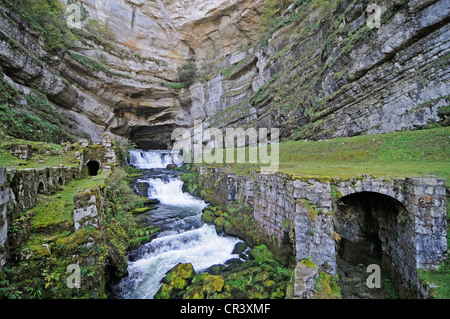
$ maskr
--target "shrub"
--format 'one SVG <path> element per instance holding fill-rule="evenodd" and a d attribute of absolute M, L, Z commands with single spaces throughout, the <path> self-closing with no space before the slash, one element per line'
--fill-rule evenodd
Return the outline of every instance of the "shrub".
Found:
<path fill-rule="evenodd" d="M 179 81 L 184 84 L 188 87 L 194 83 L 196 79 L 197 75 L 197 66 L 195 62 L 195 61 L 190 60 L 185 63 L 180 67 L 179 66 L 178 71 Z"/>

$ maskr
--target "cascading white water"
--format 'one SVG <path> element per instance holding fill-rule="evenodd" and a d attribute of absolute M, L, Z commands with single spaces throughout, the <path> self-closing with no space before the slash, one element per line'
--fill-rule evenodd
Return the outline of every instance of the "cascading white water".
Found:
<path fill-rule="evenodd" d="M 183 183 L 178 177 L 170 177 L 166 179 L 156 178 L 155 179 L 139 180 L 140 183 L 149 183 L 148 197 L 151 198 L 158 199 L 161 203 L 166 205 L 183 206 L 188 206 L 192 205 L 197 206 L 201 206 L 205 207 L 205 203 L 200 199 L 198 199 L 182 191 Z"/>
<path fill-rule="evenodd" d="M 202 209 L 207 206 L 204 201 L 182 191 L 183 183 L 178 176 L 162 169 L 173 162 L 166 157 L 168 151 L 132 151 L 130 155 L 130 164 L 140 169 L 157 168 L 155 173 L 150 172 L 146 178 L 139 178 L 138 183 L 148 183 L 148 197 L 157 199 L 161 202 L 158 208 L 150 213 L 148 217 L 154 225 L 163 229 L 156 239 L 141 247 L 128 258 L 128 276 L 122 279 L 115 290 L 120 297 L 128 299 L 152 299 L 157 292 L 166 273 L 179 263 L 191 263 L 198 273 L 216 264 L 224 264 L 227 260 L 238 257 L 232 254 L 234 247 L 240 240 L 236 238 L 219 236 L 213 226 L 204 224 L 201 219 Z"/>
<path fill-rule="evenodd" d="M 130 165 L 140 169 L 145 169 L 166 168 L 170 164 L 175 164 L 179 167 L 182 163 L 181 155 L 173 153 L 167 150 L 159 150 L 149 151 L 139 150 L 135 150 L 130 152 L 130 158 L 129 163 Z"/>

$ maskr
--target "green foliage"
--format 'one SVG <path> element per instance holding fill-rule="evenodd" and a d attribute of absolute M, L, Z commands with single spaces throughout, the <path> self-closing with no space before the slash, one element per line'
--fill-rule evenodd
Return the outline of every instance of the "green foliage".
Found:
<path fill-rule="evenodd" d="M 55 109 L 51 104 L 42 97 L 37 95 L 28 95 L 23 97 L 5 80 L 0 81 L 0 127 L 6 134 L 14 137 L 32 141 L 36 141 L 54 143 L 61 143 L 75 140 L 66 131 L 65 127 L 69 126 L 69 120 Z"/>
<path fill-rule="evenodd" d="M 263 12 L 261 15 L 261 29 L 266 30 L 274 26 L 279 17 L 280 9 L 279 1 L 273 0 L 267 0 L 264 5 Z"/>
<path fill-rule="evenodd" d="M 178 68 L 178 74 L 179 80 L 183 86 L 184 87 L 188 87 L 192 85 L 195 81 L 197 77 L 197 66 L 195 61 L 191 60 L 188 61 Z"/>
<path fill-rule="evenodd" d="M 125 140 L 118 140 L 120 141 L 115 140 L 114 139 L 113 144 L 116 150 L 116 154 L 118 155 L 119 164 L 123 167 L 127 167 L 127 160 L 129 156 L 129 152 L 136 149 L 137 145 L 132 141 L 128 139 L 123 139 Z"/>
<path fill-rule="evenodd" d="M 281 16 L 293 1 L 289 0 L 266 0 L 264 4 L 263 11 L 260 18 L 260 31 L 265 32 L 271 29 L 282 21 Z"/>
<path fill-rule="evenodd" d="M 64 12 L 62 4 L 57 0 L 2 0 L 3 4 L 16 12 L 26 21 L 27 21 L 34 30 L 39 32 L 44 37 L 47 51 L 59 51 L 59 50 L 73 47 L 77 38 L 68 28 L 64 16 Z"/>
<path fill-rule="evenodd" d="M 185 184 L 189 193 L 195 195 L 199 195 L 200 193 L 201 188 L 198 169 L 197 171 L 193 169 L 186 173 L 184 173 L 180 172 L 179 174 L 180 178 Z"/>
<path fill-rule="evenodd" d="M 108 75 L 111 76 L 118 76 L 127 78 L 130 76 L 120 73 L 111 71 L 109 68 L 98 62 L 92 59 L 82 55 L 76 53 L 71 51 L 68 51 L 69 55 L 76 61 L 83 65 L 89 69 L 94 72 L 103 72 Z"/>

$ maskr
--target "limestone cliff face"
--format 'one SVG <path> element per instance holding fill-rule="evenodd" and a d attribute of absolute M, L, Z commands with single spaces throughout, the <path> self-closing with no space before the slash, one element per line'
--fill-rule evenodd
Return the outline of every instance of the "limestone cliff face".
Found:
<path fill-rule="evenodd" d="M 373 29 L 366 27 L 369 15 L 366 11 L 369 1 L 330 1 L 330 7 L 313 7 L 308 4 L 302 4 L 287 15 L 285 26 L 278 29 L 259 46 L 254 46 L 247 50 L 237 51 L 218 62 L 220 70 L 206 83 L 198 83 L 191 88 L 192 102 L 191 116 L 207 121 L 205 126 L 223 127 L 280 127 L 282 137 L 300 139 L 326 139 L 336 137 L 383 133 L 420 128 L 445 119 L 438 110 L 450 102 L 449 68 L 450 34 L 449 24 L 450 6 L 448 1 L 441 0 L 397 1 L 376 1 L 381 8 L 381 27 Z"/>
<path fill-rule="evenodd" d="M 75 130 L 99 142 L 103 133 L 108 132 L 118 137 L 129 137 L 143 148 L 169 148 L 171 132 L 177 127 L 191 127 L 195 120 L 203 120 L 205 126 L 226 127 L 279 127 L 283 137 L 316 139 L 396 131 L 421 127 L 444 119 L 438 113 L 439 108 L 449 104 L 449 3 L 445 0 L 378 1 L 383 13 L 380 29 L 370 29 L 366 26 L 368 1 L 329 1 L 327 5 L 314 5 L 307 1 L 297 1 L 284 13 L 281 25 L 265 36 L 260 35 L 259 23 L 264 1 L 241 0 L 189 1 L 157 0 L 81 0 L 89 14 L 81 30 L 85 36 L 72 51 L 49 54 L 44 48 L 42 38 L 10 10 L 0 7 L 0 64 L 5 75 L 23 92 L 33 89 L 45 94 L 57 108 L 73 121 Z M 198 81 L 188 89 L 176 90 L 167 84 L 179 82 L 177 68 L 189 59 L 196 60 L 199 71 Z M 105 29 L 112 39 L 98 41 L 88 35 L 98 29 Z"/>
<path fill-rule="evenodd" d="M 55 106 L 74 122 L 79 131 L 85 133 L 95 141 L 100 141 L 103 132 L 110 132 L 119 137 L 129 137 L 144 148 L 166 148 L 170 142 L 170 134 L 176 126 L 189 126 L 191 122 L 189 93 L 172 89 L 166 84 L 179 81 L 177 69 L 187 59 L 201 60 L 209 56 L 225 55 L 244 45 L 249 45 L 256 35 L 257 8 L 260 1 L 239 0 L 198 1 L 82 0 L 82 4 L 89 14 L 81 29 L 88 34 L 94 29 L 105 28 L 114 40 L 98 42 L 88 36 L 78 43 L 74 53 L 69 52 L 51 56 L 43 48 L 42 38 L 10 10 L 2 7 L 0 49 L 0 63 L 9 81 L 14 81 L 17 88 L 25 92 L 30 88 L 45 94 Z M 82 62 L 85 57 L 103 66 L 99 71 Z M 61 1 L 65 6 L 67 1 Z"/>

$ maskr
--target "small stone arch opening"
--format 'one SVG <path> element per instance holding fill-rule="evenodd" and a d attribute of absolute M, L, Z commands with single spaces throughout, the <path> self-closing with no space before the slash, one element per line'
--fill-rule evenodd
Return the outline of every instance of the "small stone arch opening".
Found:
<path fill-rule="evenodd" d="M 347 291 L 348 294 L 356 293 L 356 297 L 364 298 L 364 293 L 368 294 L 367 298 L 388 298 L 397 293 L 398 288 L 402 283 L 402 273 L 405 262 L 404 257 L 408 252 L 408 246 L 411 241 L 409 227 L 408 213 L 403 204 L 394 198 L 383 194 L 371 192 L 362 192 L 345 196 L 338 200 L 334 219 L 335 231 L 338 238 L 336 245 L 338 273 L 342 278 L 355 278 L 360 276 L 360 287 L 364 287 L 365 291 Z M 385 287 L 376 291 L 367 287 L 364 282 L 370 274 L 367 273 L 367 267 L 374 264 L 380 266 Z M 390 284 L 391 293 L 385 289 Z M 379 294 L 374 296 L 370 293 Z"/>
<path fill-rule="evenodd" d="M 43 182 L 41 182 L 38 184 L 38 188 L 37 190 L 38 194 L 45 194 L 45 187 Z"/>
<path fill-rule="evenodd" d="M 87 163 L 87 167 L 89 176 L 97 176 L 100 168 L 100 163 L 98 161 L 92 160 L 94 161 L 90 161 Z"/>
<path fill-rule="evenodd" d="M 62 176 L 59 176 L 58 180 L 58 184 L 60 185 L 64 185 L 64 178 L 63 180 Z"/>

